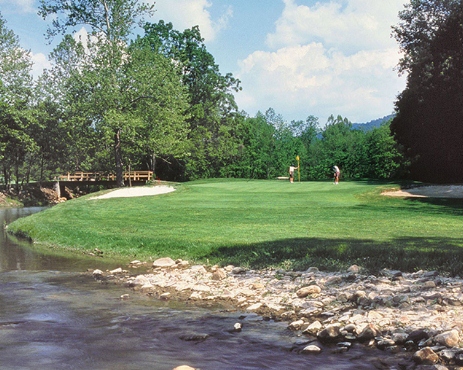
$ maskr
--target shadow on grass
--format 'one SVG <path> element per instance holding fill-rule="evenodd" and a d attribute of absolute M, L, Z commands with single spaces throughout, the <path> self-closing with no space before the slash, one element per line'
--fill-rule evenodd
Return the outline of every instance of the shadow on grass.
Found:
<path fill-rule="evenodd" d="M 374 204 L 359 204 L 354 206 L 355 209 L 361 212 L 372 210 L 376 212 L 382 212 L 387 213 L 391 211 L 391 209 L 396 210 L 401 210 L 405 212 L 420 212 L 424 214 L 437 215 L 442 215 L 463 216 L 463 199 L 457 198 L 432 198 L 410 197 L 406 197 L 402 198 L 397 198 L 395 203 L 391 204 L 389 208 L 384 206 L 379 207 Z"/>
<path fill-rule="evenodd" d="M 428 208 L 426 208 L 427 212 L 440 213 L 447 213 L 462 216 L 463 214 L 463 199 L 459 198 L 405 198 L 419 205 L 433 206 Z"/>
<path fill-rule="evenodd" d="M 380 242 L 364 239 L 331 239 L 309 238 L 295 238 L 255 244 L 221 247 L 203 257 L 224 265 L 229 264 L 257 269 L 269 267 L 278 267 L 290 270 L 302 271 L 313 266 L 326 271 L 342 271 L 354 264 L 366 269 L 368 273 L 376 274 L 383 268 L 394 269 L 406 272 L 411 272 L 419 270 L 434 270 L 454 276 L 458 275 L 463 276 L 463 238 L 398 238 L 388 242 Z"/>

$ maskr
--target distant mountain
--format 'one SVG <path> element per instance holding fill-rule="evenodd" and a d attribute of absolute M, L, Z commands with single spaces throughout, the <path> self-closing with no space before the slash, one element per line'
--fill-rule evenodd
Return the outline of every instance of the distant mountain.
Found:
<path fill-rule="evenodd" d="M 394 118 L 395 114 L 393 114 L 365 123 L 353 123 L 352 125 L 352 129 L 365 131 L 369 131 L 377 127 L 381 126 L 381 124 L 393 118 Z"/>

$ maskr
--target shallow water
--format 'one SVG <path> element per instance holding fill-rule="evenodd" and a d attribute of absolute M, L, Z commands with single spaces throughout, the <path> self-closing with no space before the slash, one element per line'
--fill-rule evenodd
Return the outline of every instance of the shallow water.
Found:
<path fill-rule="evenodd" d="M 355 345 L 347 353 L 331 354 L 335 347 L 324 347 L 321 355 L 305 355 L 298 353 L 307 343 L 307 338 L 297 336 L 287 329 L 287 323 L 267 321 L 257 315 L 223 311 L 219 309 L 199 309 L 182 304 L 160 301 L 134 293 L 127 288 L 99 282 L 75 269 L 83 263 L 69 259 L 45 257 L 14 243 L 4 235 L 0 245 L 0 369 L 150 369 L 169 370 L 183 364 L 202 369 L 324 369 L 355 369 L 359 370 L 376 369 L 380 360 L 391 359 L 387 353 Z M 40 209 L 4 210 L 0 214 L 7 222 Z M 233 325 L 238 322 L 243 326 L 242 332 L 233 332 Z M 128 300 L 120 297 L 125 294 L 129 294 Z"/>

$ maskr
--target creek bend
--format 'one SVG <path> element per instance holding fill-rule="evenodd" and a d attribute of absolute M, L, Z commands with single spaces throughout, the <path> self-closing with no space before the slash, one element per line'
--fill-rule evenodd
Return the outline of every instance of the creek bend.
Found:
<path fill-rule="evenodd" d="M 3 231 L 0 241 L 0 368 L 13 370 L 26 369 L 146 369 L 169 370 L 181 365 L 187 365 L 204 370 L 209 369 L 318 369 L 322 370 L 337 369 L 377 369 L 382 362 L 384 369 L 395 368 L 384 365 L 394 355 L 355 344 L 348 352 L 333 354 L 333 348 L 325 347 L 320 355 L 303 355 L 294 350 L 305 340 L 287 329 L 287 323 L 268 321 L 255 314 L 223 311 L 219 308 L 203 309 L 176 302 L 165 302 L 134 293 L 122 286 L 101 283 L 81 272 L 91 268 L 113 268 L 121 266 L 103 266 L 99 260 L 45 256 L 22 244 L 14 242 Z M 7 224 L 18 218 L 41 210 L 41 208 L 0 209 L 0 221 Z M 244 327 L 240 333 L 231 330 L 238 321 Z M 129 299 L 122 299 L 123 294 L 129 294 Z"/>

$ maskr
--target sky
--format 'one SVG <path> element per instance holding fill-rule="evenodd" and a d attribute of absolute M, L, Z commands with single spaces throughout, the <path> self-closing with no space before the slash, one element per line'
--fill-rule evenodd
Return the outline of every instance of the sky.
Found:
<path fill-rule="evenodd" d="M 401 56 L 397 42 L 391 35 L 391 27 L 399 22 L 398 13 L 408 1 L 402 0 L 155 0 L 155 17 L 147 20 L 153 23 L 162 20 L 172 23 L 175 29 L 180 31 L 198 25 L 208 50 L 213 56 L 222 74 L 231 73 L 241 81 L 242 91 L 234 94 L 238 107 L 252 117 L 271 108 L 286 121 L 304 120 L 309 116 L 317 116 L 322 127 L 330 115 L 340 115 L 354 123 L 363 123 L 392 114 L 397 96 L 405 87 L 407 76 L 399 76 L 396 67 Z M 30 50 L 34 65 L 33 71 L 36 76 L 45 68 L 50 67 L 48 56 L 54 45 L 48 45 L 44 35 L 50 20 L 44 20 L 37 15 L 39 0 L 0 0 L 0 13 L 7 22 L 6 26 L 18 36 L 22 47 Z M 151 4 L 154 0 L 143 0 Z"/>

